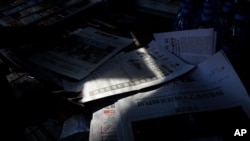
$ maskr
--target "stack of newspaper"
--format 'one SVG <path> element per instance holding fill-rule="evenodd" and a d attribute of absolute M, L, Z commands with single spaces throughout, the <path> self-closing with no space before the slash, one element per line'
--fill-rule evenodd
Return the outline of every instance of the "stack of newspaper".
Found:
<path fill-rule="evenodd" d="M 94 100 L 128 92 L 135 91 L 165 83 L 181 76 L 187 73 L 196 67 L 196 65 L 207 59 L 207 58 L 215 53 L 215 38 L 216 34 L 212 28 L 208 29 L 191 30 L 161 33 L 154 33 L 155 39 L 150 42 L 147 47 L 141 48 L 128 52 L 122 52 L 118 54 L 99 68 L 93 72 L 85 79 L 79 82 L 64 81 L 64 88 L 68 91 L 77 91 L 73 89 L 78 89 L 78 91 L 82 91 L 82 99 L 78 102 L 83 103 Z"/>
<path fill-rule="evenodd" d="M 109 140 L 114 139 L 121 141 L 128 141 L 141 140 L 150 137 L 157 139 L 172 137 L 179 139 L 180 135 L 185 135 L 190 132 L 194 133 L 189 135 L 198 138 L 196 137 L 210 139 L 217 141 L 229 136 L 233 136 L 233 132 L 238 128 L 246 128 L 249 126 L 250 110 L 250 100 L 248 94 L 233 68 L 223 52 L 218 52 L 207 60 L 197 66 L 197 68 L 188 75 L 182 78 L 170 82 L 164 86 L 151 91 L 139 93 L 119 100 L 115 103 L 109 106 L 103 108 L 93 114 L 90 131 L 90 140 L 93 141 Z M 159 123 L 156 121 L 164 119 L 168 123 L 161 122 Z M 184 139 L 190 139 L 187 134 Z M 234 114 L 237 114 L 237 118 L 233 118 Z M 208 127 L 207 123 L 214 123 Z M 183 127 L 186 131 L 180 131 Z M 238 107 L 242 108 L 235 112 Z M 164 132 L 160 130 L 164 127 Z M 222 115 L 217 113 L 225 113 Z M 175 121 L 172 122 L 174 117 Z M 221 131 L 217 133 L 219 129 Z M 214 113 L 210 111 L 215 111 Z"/>
<path fill-rule="evenodd" d="M 90 141 L 116 140 L 119 141 L 133 141 L 146 140 L 149 138 L 156 140 L 164 140 L 168 138 L 176 140 L 206 140 L 219 141 L 227 139 L 232 139 L 234 131 L 238 128 L 246 129 L 249 125 L 250 113 L 250 97 L 236 72 L 223 51 L 214 52 L 214 32 L 210 29 L 197 29 L 199 30 L 179 31 L 177 38 L 177 32 L 173 33 L 159 33 L 155 34 L 155 39 L 149 44 L 147 49 L 143 49 L 138 52 L 143 51 L 141 55 L 145 56 L 147 50 L 152 58 L 144 60 L 145 64 L 134 59 L 129 56 L 129 60 L 144 70 L 139 72 L 149 71 L 153 72 L 154 68 L 158 68 L 152 63 L 146 63 L 153 58 L 159 61 L 160 66 L 167 66 L 171 71 L 163 70 L 153 74 L 161 81 L 152 81 L 145 86 L 155 85 L 164 82 L 168 83 L 158 88 L 147 91 L 137 92 L 136 94 L 122 98 L 115 102 L 94 112 L 91 122 L 90 131 Z M 112 82 L 110 76 L 108 82 L 118 84 L 132 77 L 139 80 L 149 72 L 144 74 L 138 73 L 133 67 L 129 68 L 131 77 L 126 77 L 121 74 L 115 74 Z M 172 56 L 165 51 L 172 47 L 172 52 L 179 56 L 184 61 L 195 65 L 197 67 L 188 72 L 191 67 L 184 63 L 180 63 L 174 59 L 171 61 Z M 109 77 L 101 77 L 95 74 L 96 88 L 108 83 L 105 78 Z M 82 102 L 87 101 L 91 98 L 94 99 L 103 91 L 94 92 L 82 98 Z M 127 60 L 123 57 L 120 64 L 124 64 Z M 188 38 L 197 39 L 195 46 L 193 41 Z M 183 74 L 189 72 L 179 77 L 174 73 Z M 167 79 L 172 76 L 177 79 Z M 133 84 L 130 89 L 135 89 Z M 167 48 L 163 44 L 169 44 Z M 148 68 L 141 66 L 146 64 Z M 112 91 L 117 92 L 117 90 L 109 89 Z M 131 67 L 131 64 L 125 66 Z M 164 71 L 168 73 L 159 73 Z M 236 113 L 237 117 L 233 118 Z M 177 62 L 178 64 L 169 62 Z M 192 43 L 188 44 L 189 40 Z M 156 54 L 160 56 L 153 56 Z M 197 37 L 191 36 L 196 35 Z"/>
<path fill-rule="evenodd" d="M 127 52 L 119 52 L 131 43 L 132 39 L 122 37 L 111 34 L 92 28 L 78 29 L 72 33 L 76 39 L 76 46 L 72 48 L 66 45 L 49 51 L 35 54 L 28 59 L 34 63 L 47 69 L 78 80 L 79 81 L 71 81 L 67 79 L 61 79 L 61 84 L 65 91 L 81 91 L 79 103 L 86 103 L 101 99 L 106 99 L 112 96 L 125 96 L 94 112 L 90 124 L 90 141 L 102 141 L 107 140 L 130 141 L 146 140 L 149 137 L 154 137 L 155 140 L 162 140 L 166 135 L 177 140 L 209 140 L 220 141 L 229 136 L 238 128 L 247 128 L 250 117 L 250 98 L 248 93 L 236 72 L 227 57 L 223 51 L 215 52 L 216 32 L 212 29 L 199 29 L 157 33 L 154 34 L 154 39 L 145 47 L 140 48 Z M 3 51 L 0 52 L 6 57 L 10 53 Z M 123 95 L 130 92 L 135 93 L 131 96 Z M 65 128 L 63 137 L 69 134 Z M 165 126 L 166 130 L 156 129 Z M 233 114 L 239 115 L 232 119 Z M 229 124 L 231 128 L 224 129 Z M 206 124 L 207 121 L 214 124 Z"/>

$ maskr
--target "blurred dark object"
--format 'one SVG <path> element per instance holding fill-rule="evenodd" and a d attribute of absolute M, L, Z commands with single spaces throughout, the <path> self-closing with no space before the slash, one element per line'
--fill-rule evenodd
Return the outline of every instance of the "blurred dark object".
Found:
<path fill-rule="evenodd" d="M 54 26 L 48 27 L 34 27 L 30 26 L 28 27 L 1 27 L 0 30 L 0 34 L 1 44 L 2 44 L 1 48 L 17 48 L 24 44 L 40 44 L 42 45 L 55 40 L 58 39 L 62 32 L 59 27 L 52 27 Z"/>

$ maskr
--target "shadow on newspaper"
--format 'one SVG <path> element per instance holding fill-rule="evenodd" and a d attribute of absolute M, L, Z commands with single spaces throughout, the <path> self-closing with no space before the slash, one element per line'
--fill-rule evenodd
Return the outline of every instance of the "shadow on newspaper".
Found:
<path fill-rule="evenodd" d="M 133 128 L 134 140 L 137 141 L 142 141 L 146 140 L 150 138 L 156 140 L 186 141 L 232 141 L 230 140 L 245 141 L 250 139 L 249 133 L 248 135 L 247 130 L 250 130 L 250 122 L 249 120 L 240 107 L 231 108 L 222 110 L 217 110 L 205 112 L 193 113 L 177 115 L 165 117 L 149 119 L 145 120 L 137 121 L 131 123 Z M 240 131 L 246 131 L 245 134 Z"/>

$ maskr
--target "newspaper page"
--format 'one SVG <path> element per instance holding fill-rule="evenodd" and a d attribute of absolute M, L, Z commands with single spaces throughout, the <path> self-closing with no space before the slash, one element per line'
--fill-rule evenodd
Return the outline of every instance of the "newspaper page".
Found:
<path fill-rule="evenodd" d="M 71 40 L 68 44 L 61 45 L 50 50 L 43 52 L 39 52 L 33 55 L 29 58 L 31 62 L 55 72 L 69 77 L 77 80 L 81 80 L 94 70 L 120 51 L 125 47 L 131 44 L 133 41 L 132 39 L 119 36 L 115 35 L 105 32 L 99 30 L 91 27 L 84 28 L 80 28 L 74 31 L 70 34 Z"/>
<path fill-rule="evenodd" d="M 215 53 L 216 35 L 216 33 L 213 28 L 210 28 L 206 29 L 196 29 L 179 31 L 175 31 L 158 33 L 154 33 L 155 42 L 164 48 L 162 49 L 166 49 L 178 56 L 179 56 L 188 63 L 196 65 L 200 63 L 206 59 L 208 57 Z"/>
<path fill-rule="evenodd" d="M 163 52 L 152 52 L 143 47 L 138 49 L 130 52 L 118 54 L 120 55 L 109 61 L 100 68 L 92 73 L 86 80 L 83 84 L 82 97 L 80 101 L 82 103 L 106 97 L 127 92 L 138 90 L 148 87 L 163 83 L 171 80 L 186 73 L 195 67 L 195 66 L 186 63 L 176 56 L 166 50 Z"/>
<path fill-rule="evenodd" d="M 225 56 L 223 52 L 220 51 L 199 65 L 188 75 L 174 81 L 173 81 L 161 88 L 146 92 L 137 94 L 126 98 L 120 99 L 116 104 L 117 111 L 119 111 L 119 116 L 118 135 L 119 141 L 133 141 L 142 140 L 150 136 L 156 140 L 164 138 L 174 138 L 177 140 L 183 140 L 182 137 L 186 135 L 185 140 L 192 139 L 198 136 L 191 134 L 199 133 L 200 139 L 207 137 L 212 140 L 218 141 L 225 135 L 233 136 L 233 133 L 237 127 L 246 128 L 250 118 L 250 100 L 249 95 L 232 66 Z M 242 113 L 246 116 L 240 117 L 242 116 L 233 109 L 237 107 L 241 107 Z M 243 125 L 237 125 L 239 121 L 243 121 Z M 209 112 L 206 114 L 202 115 L 201 112 Z M 156 128 L 163 127 L 164 131 Z M 197 117 L 199 121 L 194 121 L 195 117 Z M 235 113 L 237 114 L 236 118 L 233 118 Z M 223 132 L 221 136 L 216 134 Z M 226 129 L 225 127 L 230 127 Z M 214 131 L 214 133 L 209 134 Z"/>
<path fill-rule="evenodd" d="M 118 141 L 117 132 L 118 119 L 117 118 L 117 112 L 115 106 L 115 104 L 111 104 L 111 105 L 105 107 L 93 113 L 92 119 L 90 123 L 90 130 L 89 137 L 89 141 Z"/>
<path fill-rule="evenodd" d="M 63 122 L 63 125 L 61 133 L 59 139 L 64 139 L 68 137 L 77 133 L 80 133 L 89 132 L 90 128 L 89 130 L 89 123 L 90 121 L 82 114 L 84 113 L 79 113 L 81 114 L 77 114 L 72 116 Z"/>

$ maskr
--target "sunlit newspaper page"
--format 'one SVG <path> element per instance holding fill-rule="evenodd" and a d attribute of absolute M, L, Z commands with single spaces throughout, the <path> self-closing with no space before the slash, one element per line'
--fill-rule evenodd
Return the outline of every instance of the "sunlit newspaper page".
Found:
<path fill-rule="evenodd" d="M 215 52 L 216 37 L 216 33 L 213 28 L 209 28 L 207 29 L 197 29 L 178 31 L 165 32 L 159 33 L 155 33 L 154 36 L 156 42 L 161 48 L 166 49 L 178 56 L 179 56 L 188 63 L 196 65 L 200 63 L 210 56 L 214 54 Z"/>
<path fill-rule="evenodd" d="M 246 115 L 246 117 L 250 119 L 250 103 L 249 96 L 246 90 L 232 66 L 222 52 L 218 52 L 207 60 L 202 63 L 189 75 L 171 82 L 163 87 L 150 91 L 144 93 L 140 93 L 120 100 L 116 103 L 116 107 L 119 112 L 119 141 L 134 141 L 134 135 L 141 132 L 132 127 L 132 123 L 139 121 L 161 117 L 165 117 L 189 113 L 194 113 L 231 108 L 239 106 L 242 107 Z M 230 119 L 232 117 L 228 116 L 223 121 Z M 233 123 L 228 123 L 229 126 Z M 157 130 L 162 130 L 162 128 Z"/>
<path fill-rule="evenodd" d="M 194 66 L 186 63 L 168 51 L 160 52 L 151 52 L 145 48 L 141 48 L 127 53 L 123 53 L 111 60 L 94 72 L 86 80 L 83 84 L 83 93 L 82 98 L 80 102 L 85 102 L 110 96 L 123 93 L 141 89 L 158 84 L 169 81 L 188 72 L 189 71 L 194 68 Z"/>
<path fill-rule="evenodd" d="M 63 44 L 45 52 L 40 52 L 32 56 L 30 60 L 36 64 L 58 73 L 69 77 L 78 80 L 80 80 L 87 76 L 91 72 L 120 51 L 125 47 L 131 44 L 134 40 L 127 38 L 111 34 L 91 27 L 83 28 L 85 29 L 80 28 L 74 31 L 70 34 L 70 38 L 68 44 Z"/>
<path fill-rule="evenodd" d="M 116 111 L 115 104 L 113 104 L 99 110 L 94 113 L 93 114 L 92 119 L 90 125 L 89 141 L 118 141 L 117 130 L 118 121 L 117 116 L 118 112 Z"/>

